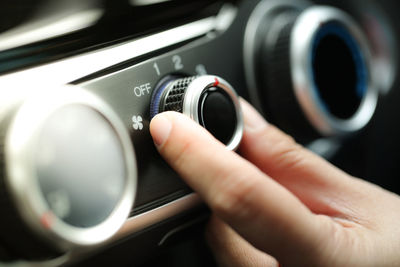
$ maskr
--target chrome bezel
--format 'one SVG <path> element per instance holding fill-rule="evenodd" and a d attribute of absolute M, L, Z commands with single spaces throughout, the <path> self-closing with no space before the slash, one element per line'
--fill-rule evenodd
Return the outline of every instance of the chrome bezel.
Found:
<path fill-rule="evenodd" d="M 226 146 L 228 150 L 236 150 L 240 143 L 243 135 L 244 125 L 242 113 L 239 101 L 239 97 L 233 88 L 228 82 L 221 78 L 216 76 L 208 75 L 204 75 L 206 76 L 201 76 L 195 79 L 191 82 L 186 90 L 183 102 L 183 108 L 182 113 L 188 116 L 198 123 L 199 123 L 199 119 L 198 108 L 200 103 L 200 99 L 203 92 L 209 88 L 217 86 L 225 91 L 230 97 L 235 106 L 237 123 L 235 131 L 230 141 Z"/>
<path fill-rule="evenodd" d="M 247 25 L 244 44 L 244 58 L 246 77 L 249 89 L 250 98 L 255 106 L 262 112 L 261 96 L 259 92 L 260 88 L 257 82 L 255 56 L 259 48 L 257 43 L 258 37 L 262 23 L 268 16 L 272 16 L 276 10 L 284 9 L 298 10 L 302 12 L 297 19 L 292 32 L 292 36 L 290 46 L 290 52 L 291 74 L 295 96 L 307 118 L 315 129 L 323 136 L 341 136 L 358 131 L 365 127 L 372 117 L 376 108 L 378 97 L 378 92 L 373 73 L 371 61 L 371 53 L 367 41 L 358 25 L 345 13 L 336 8 L 325 6 L 318 6 L 310 7 L 310 3 L 303 1 L 274 1 L 264 0 L 257 5 L 252 14 Z M 340 119 L 329 113 L 318 96 L 310 66 L 310 61 L 314 36 L 324 24 L 332 21 L 341 23 L 349 32 L 353 37 L 359 46 L 363 55 L 368 74 L 368 78 L 366 94 L 362 100 L 359 108 L 351 118 L 347 119 Z"/>
<path fill-rule="evenodd" d="M 324 6 L 315 6 L 307 9 L 298 17 L 292 31 L 292 37 L 290 45 L 290 52 L 292 79 L 295 95 L 306 116 L 314 127 L 324 136 L 343 135 L 358 131 L 364 127 L 369 122 L 373 115 L 375 110 L 378 98 L 378 91 L 372 79 L 371 54 L 368 44 L 362 32 L 355 22 L 345 13 L 336 8 Z M 339 23 L 349 31 L 349 32 L 357 43 L 363 55 L 368 77 L 366 92 L 357 111 L 348 119 L 341 119 L 336 117 L 327 110 L 319 96 L 314 81 L 311 64 L 311 59 L 313 48 L 314 37 L 323 26 L 331 22 Z"/>
<path fill-rule="evenodd" d="M 72 86 L 66 86 L 51 90 L 45 90 L 34 97 L 30 98 L 23 103 L 12 120 L 6 134 L 5 143 L 5 162 L 7 176 L 5 178 L 6 183 L 20 215 L 29 227 L 37 234 L 43 237 L 60 251 L 66 251 L 78 247 L 85 247 L 98 245 L 110 239 L 121 227 L 127 219 L 134 201 L 137 184 L 137 173 L 136 160 L 132 144 L 127 130 L 118 116 L 106 103 L 92 93 Z M 80 228 L 69 225 L 52 214 L 40 190 L 35 165 L 35 150 L 42 127 L 50 115 L 55 111 L 65 106 L 78 104 L 89 107 L 97 112 L 111 125 L 120 141 L 125 160 L 126 172 L 124 190 L 114 210 L 105 221 L 93 227 L 87 228 Z M 42 221 L 47 218 L 51 220 L 51 225 L 47 225 Z"/>

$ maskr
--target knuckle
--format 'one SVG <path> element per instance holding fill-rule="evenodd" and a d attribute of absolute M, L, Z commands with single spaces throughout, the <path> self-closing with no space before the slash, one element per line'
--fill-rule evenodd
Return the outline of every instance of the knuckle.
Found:
<path fill-rule="evenodd" d="M 303 158 L 302 152 L 302 148 L 298 145 L 294 145 L 292 146 L 284 147 L 276 157 L 277 161 L 281 163 L 282 167 L 289 168 L 294 166 L 297 165 L 302 162 Z"/>
<path fill-rule="evenodd" d="M 293 138 L 285 134 L 275 142 L 275 146 L 271 147 L 272 151 L 272 157 L 270 157 L 274 159 L 274 164 L 276 168 L 283 169 L 292 169 L 298 166 L 303 164 L 308 157 L 307 156 L 305 151 L 303 147 L 297 143 Z"/>

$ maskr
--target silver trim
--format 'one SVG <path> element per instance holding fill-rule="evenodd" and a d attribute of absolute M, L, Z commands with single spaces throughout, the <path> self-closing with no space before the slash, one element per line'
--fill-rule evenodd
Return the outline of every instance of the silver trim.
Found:
<path fill-rule="evenodd" d="M 292 37 L 290 47 L 291 69 L 295 95 L 307 117 L 314 127 L 324 136 L 343 135 L 351 133 L 360 130 L 369 122 L 373 115 L 377 104 L 378 92 L 373 80 L 373 74 L 371 66 L 371 54 L 366 40 L 356 23 L 345 13 L 336 8 L 321 6 L 317 6 L 309 8 L 298 17 L 292 32 Z M 342 23 L 357 42 L 363 54 L 368 74 L 368 80 L 367 91 L 356 113 L 349 119 L 340 119 L 331 114 L 327 111 L 317 93 L 311 71 L 310 61 L 314 36 L 323 25 L 332 21 Z"/>
<path fill-rule="evenodd" d="M 219 32 L 222 32 L 228 29 L 229 27 L 234 21 L 237 15 L 238 11 L 238 10 L 233 4 L 227 3 L 222 6 L 222 7 L 218 15 L 217 24 L 216 22 L 215 30 Z"/>
<path fill-rule="evenodd" d="M 46 261 L 33 261 L 29 262 L 23 261 L 7 262 L 5 266 L 10 267 L 50 267 L 63 266 L 63 264 L 67 263 L 68 259 L 68 255 L 66 254 L 62 256 L 55 259 L 50 260 Z"/>
<path fill-rule="evenodd" d="M 100 19 L 104 12 L 105 11 L 97 7 L 82 11 L 76 11 L 73 13 L 63 16 L 61 15 L 48 18 L 47 16 L 42 16 L 46 18 L 36 21 L 26 23 L 9 31 L 0 34 L 0 51 L 6 50 L 36 42 L 42 41 L 47 39 L 59 37 L 59 36 L 83 29 L 93 25 Z"/>
<path fill-rule="evenodd" d="M 189 210 L 201 204 L 202 202 L 200 198 L 196 193 L 192 193 L 155 209 L 149 211 L 130 218 L 126 222 L 120 230 L 112 240 L 116 241 L 133 233 L 138 232 L 150 226 L 160 222 L 169 218 L 173 216 Z"/>
<path fill-rule="evenodd" d="M 6 134 L 5 141 L 5 159 L 7 174 L 4 178 L 18 209 L 19 213 L 35 232 L 49 241 L 60 250 L 67 251 L 78 246 L 87 247 L 101 244 L 113 236 L 122 226 L 129 214 L 133 203 L 137 185 L 137 172 L 136 161 L 130 137 L 120 119 L 107 104 L 91 93 L 73 86 L 65 86 L 47 91 L 25 101 L 16 113 Z M 41 127 L 53 112 L 65 106 L 79 104 L 87 106 L 100 113 L 114 129 L 120 140 L 124 154 L 126 170 L 125 186 L 119 202 L 109 217 L 99 225 L 89 228 L 78 228 L 67 224 L 52 214 L 42 194 L 37 180 L 35 164 L 35 147 L 37 143 Z M 44 217 L 51 216 L 51 225 L 42 224 Z"/>
<path fill-rule="evenodd" d="M 170 0 L 129 0 L 129 3 L 133 6 L 145 6 L 157 4 L 172 1 Z"/>
<path fill-rule="evenodd" d="M 0 94 L 4 90 L 10 90 L 7 88 L 20 88 L 25 94 L 32 90 L 27 85 L 40 83 L 41 87 L 48 87 L 61 86 L 120 63 L 169 46 L 201 36 L 213 31 L 218 26 L 220 31 L 223 24 L 226 28 L 230 26 L 229 21 L 225 21 L 225 11 L 217 16 L 210 17 L 191 23 L 142 38 L 73 57 L 65 59 L 41 66 L 1 76 L 0 77 Z M 233 12 L 230 8 L 227 12 Z M 221 22 L 223 19 L 226 23 Z"/>
<path fill-rule="evenodd" d="M 207 89 L 211 87 L 217 86 L 225 91 L 230 97 L 235 106 L 237 123 L 236 129 L 230 142 L 226 145 L 227 149 L 232 150 L 236 150 L 240 143 L 243 135 L 244 125 L 242 113 L 238 95 L 233 88 L 228 82 L 218 76 L 206 75 L 205 76 L 201 76 L 195 79 L 191 82 L 186 90 L 183 103 L 183 111 L 182 113 L 188 116 L 199 124 L 199 117 L 198 110 L 200 98 L 202 93 Z"/>

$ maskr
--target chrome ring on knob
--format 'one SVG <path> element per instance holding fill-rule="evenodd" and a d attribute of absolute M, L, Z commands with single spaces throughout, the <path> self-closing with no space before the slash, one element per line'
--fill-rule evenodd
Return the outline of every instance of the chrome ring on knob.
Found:
<path fill-rule="evenodd" d="M 223 79 L 219 77 L 210 75 L 201 76 L 192 81 L 186 91 L 186 92 L 183 104 L 183 113 L 199 123 L 199 119 L 198 108 L 200 103 L 200 99 L 203 91 L 211 87 L 218 87 L 224 90 L 230 97 L 235 107 L 236 111 L 236 118 L 237 124 L 235 132 L 231 140 L 227 145 L 227 149 L 232 150 L 236 150 L 240 143 L 243 135 L 243 129 L 244 125 L 243 120 L 241 113 L 241 109 L 237 94 L 229 83 Z"/>
<path fill-rule="evenodd" d="M 26 100 L 18 109 L 15 115 L 11 117 L 11 121 L 6 133 L 4 144 L 5 149 L 4 156 L 6 173 L 5 182 L 12 198 L 20 215 L 33 232 L 42 237 L 60 251 L 66 251 L 79 247 L 87 247 L 97 245 L 107 240 L 117 232 L 126 220 L 131 210 L 136 192 L 137 180 L 136 160 L 128 132 L 118 116 L 108 105 L 92 93 L 72 86 L 65 86 L 60 88 L 42 91 L 37 95 Z M 93 141 L 106 143 L 110 140 L 114 142 L 118 154 L 123 162 L 118 163 L 116 169 L 121 170 L 121 177 L 114 177 L 112 172 L 109 179 L 121 180 L 117 192 L 104 192 L 104 194 L 113 194 L 111 199 L 115 199 L 115 206 L 111 207 L 109 212 L 90 225 L 76 225 L 64 221 L 50 205 L 46 198 L 41 180 L 45 175 L 47 179 L 52 179 L 51 172 L 42 175 L 41 171 L 38 166 L 38 155 L 44 159 L 51 160 L 52 154 L 46 154 L 45 147 L 41 146 L 42 135 L 47 123 L 53 114 L 63 110 L 67 113 L 72 109 L 83 109 L 83 113 L 87 113 L 97 119 L 104 129 L 109 129 L 110 139 L 98 140 L 102 138 L 102 132 L 93 133 Z M 53 196 L 60 210 L 67 209 L 63 203 L 63 194 Z M 88 158 L 81 165 L 98 161 Z M 76 153 L 84 153 L 87 151 L 83 148 Z M 79 182 L 72 190 L 79 190 Z M 67 129 L 69 121 L 59 123 L 64 124 Z M 88 166 L 90 172 L 96 166 Z M 97 186 L 95 178 L 92 185 Z M 91 128 L 81 129 L 85 132 Z M 76 177 L 82 180 L 87 177 Z M 110 180 L 108 184 L 112 184 L 114 180 Z M 74 120 L 81 120 L 77 116 Z M 64 129 L 57 129 L 58 133 Z M 88 194 L 88 198 L 95 197 Z M 57 138 L 53 143 L 59 142 Z M 90 180 L 85 183 L 90 184 Z"/>
<path fill-rule="evenodd" d="M 337 8 L 325 6 L 312 6 L 311 2 L 300 0 L 296 1 L 284 0 L 263 0 L 256 6 L 250 18 L 246 29 L 244 45 L 244 59 L 246 75 L 251 100 L 259 110 L 265 110 L 263 100 L 265 88 L 262 79 L 256 57 L 260 55 L 259 51 L 264 44 L 274 44 L 278 38 L 279 32 L 272 32 L 266 39 L 265 32 L 266 26 L 279 21 L 274 21 L 279 15 L 285 13 L 294 15 L 295 20 L 290 33 L 288 59 L 290 66 L 286 71 L 290 72 L 293 93 L 301 109 L 308 121 L 321 136 L 343 136 L 361 130 L 371 120 L 376 108 L 378 97 L 378 90 L 371 63 L 372 59 L 370 49 L 367 41 L 358 25 L 345 13 Z M 313 68 L 316 40 L 321 37 L 329 24 L 337 24 L 337 36 L 346 45 L 346 49 L 350 50 L 352 59 L 355 63 L 359 81 L 360 101 L 353 106 L 354 111 L 350 111 L 348 116 L 339 116 L 330 110 L 328 105 L 321 96 L 321 92 L 317 85 Z M 338 106 L 342 105 L 340 99 L 337 103 L 329 103 Z"/>
<path fill-rule="evenodd" d="M 321 133 L 326 136 L 337 135 L 341 135 L 357 131 L 363 128 L 370 120 L 374 114 L 378 98 L 378 91 L 372 79 L 371 56 L 367 41 L 359 28 L 353 20 L 347 15 L 336 8 L 322 6 L 310 7 L 300 15 L 297 19 L 292 32 L 292 38 L 290 46 L 291 69 L 294 89 L 297 99 L 306 115 L 315 128 Z M 356 71 L 365 72 L 359 75 L 366 81 L 359 81 L 365 85 L 358 85 L 366 88 L 361 88 L 361 101 L 356 111 L 348 118 L 344 119 L 338 117 L 331 113 L 322 100 L 316 84 L 312 66 L 313 55 L 318 36 L 330 24 L 336 24 L 343 28 L 342 33 L 337 33 L 347 44 L 349 50 L 352 50 L 353 56 L 357 62 Z"/>
<path fill-rule="evenodd" d="M 181 77 L 171 76 L 162 80 L 153 95 L 150 111 L 152 117 L 154 117 L 157 113 L 165 111 L 164 109 L 167 105 L 171 92 L 182 90 L 182 93 L 174 94 L 173 97 L 174 101 L 179 102 L 179 110 L 173 108 L 172 110 L 181 112 L 189 117 L 199 124 L 202 125 L 199 112 L 200 103 L 204 92 L 211 88 L 220 88 L 232 102 L 235 112 L 235 119 L 236 125 L 229 142 L 225 143 L 228 150 L 236 150 L 240 144 L 243 134 L 244 124 L 238 95 L 230 84 L 220 77 L 211 75 L 205 75 L 203 76 L 196 76 L 183 78 Z"/>

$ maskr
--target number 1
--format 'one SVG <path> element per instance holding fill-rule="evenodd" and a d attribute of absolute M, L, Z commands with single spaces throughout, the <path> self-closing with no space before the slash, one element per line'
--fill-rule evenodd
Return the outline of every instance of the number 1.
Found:
<path fill-rule="evenodd" d="M 160 76 L 161 74 L 159 67 L 157 63 L 154 63 L 153 66 L 156 71 L 157 75 Z"/>

